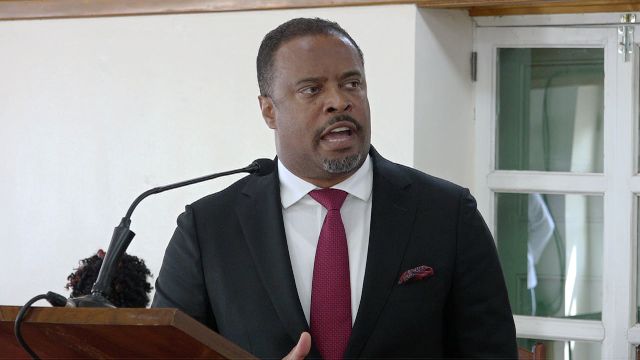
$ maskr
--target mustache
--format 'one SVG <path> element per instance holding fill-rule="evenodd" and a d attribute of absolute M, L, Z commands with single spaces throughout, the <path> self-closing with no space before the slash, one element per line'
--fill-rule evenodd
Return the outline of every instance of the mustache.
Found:
<path fill-rule="evenodd" d="M 351 116 L 347 114 L 341 114 L 333 117 L 321 128 L 316 131 L 316 138 L 320 138 L 327 128 L 339 122 L 347 122 L 351 123 L 355 127 L 356 131 L 361 131 L 361 126 L 357 120 Z"/>

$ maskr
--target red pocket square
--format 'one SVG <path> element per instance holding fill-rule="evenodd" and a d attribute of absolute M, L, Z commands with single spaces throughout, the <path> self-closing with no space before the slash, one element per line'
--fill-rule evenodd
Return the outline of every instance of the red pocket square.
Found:
<path fill-rule="evenodd" d="M 428 266 L 422 265 L 406 271 L 401 275 L 398 281 L 399 285 L 409 282 L 420 280 L 422 280 L 426 278 L 434 275 L 434 270 Z"/>

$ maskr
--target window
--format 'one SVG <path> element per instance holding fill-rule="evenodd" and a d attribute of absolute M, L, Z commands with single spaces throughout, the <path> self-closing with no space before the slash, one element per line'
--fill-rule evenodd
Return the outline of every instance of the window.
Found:
<path fill-rule="evenodd" d="M 582 25 L 583 17 L 565 15 L 479 19 L 475 42 L 478 64 L 476 91 L 476 194 L 479 207 L 494 235 L 504 271 L 520 345 L 526 347 L 544 339 L 549 359 L 570 359 L 633 358 L 633 346 L 640 344 L 640 326 L 634 326 L 638 314 L 636 298 L 637 248 L 637 196 L 640 192 L 640 178 L 637 174 L 638 125 L 636 111 L 638 100 L 638 51 L 628 59 L 618 53 L 618 14 L 600 14 Z M 594 26 L 595 18 L 603 24 Z"/>

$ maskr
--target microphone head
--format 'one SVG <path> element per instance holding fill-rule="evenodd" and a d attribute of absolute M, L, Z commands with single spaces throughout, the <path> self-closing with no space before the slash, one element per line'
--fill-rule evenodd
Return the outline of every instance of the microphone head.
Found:
<path fill-rule="evenodd" d="M 275 163 L 272 159 L 263 158 L 254 160 L 250 166 L 252 169 L 249 173 L 255 174 L 259 176 L 264 176 L 269 174 L 274 171 L 275 167 Z"/>

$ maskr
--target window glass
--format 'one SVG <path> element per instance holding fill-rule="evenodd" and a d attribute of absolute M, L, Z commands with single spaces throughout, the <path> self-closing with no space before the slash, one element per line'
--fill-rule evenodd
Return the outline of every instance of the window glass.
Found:
<path fill-rule="evenodd" d="M 518 346 L 531 351 L 535 344 L 542 344 L 543 359 L 550 360 L 572 360 L 576 359 L 587 360 L 601 360 L 601 343 L 597 342 L 571 341 L 558 341 L 540 340 L 517 338 Z"/>
<path fill-rule="evenodd" d="M 496 144 L 496 168 L 500 170 L 525 170 L 571 172 L 603 172 L 604 52 L 603 48 L 499 48 L 498 53 L 498 78 Z"/>
<path fill-rule="evenodd" d="M 548 194 L 533 193 L 529 194 L 499 193 L 496 195 L 497 217 L 496 235 L 498 251 L 505 275 L 511 306 L 514 314 L 536 316 L 600 320 L 602 307 L 603 196 Z"/>

